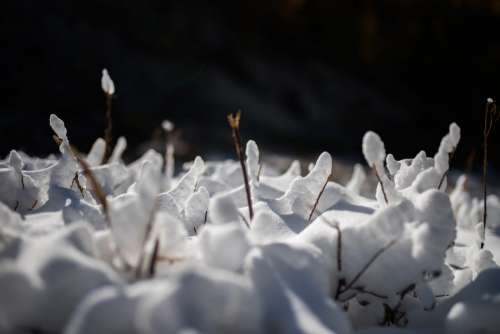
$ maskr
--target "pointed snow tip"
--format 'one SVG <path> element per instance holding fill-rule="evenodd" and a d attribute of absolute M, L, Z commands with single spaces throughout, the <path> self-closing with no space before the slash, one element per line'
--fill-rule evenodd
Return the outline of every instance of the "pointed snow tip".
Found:
<path fill-rule="evenodd" d="M 54 114 L 50 114 L 50 125 L 52 129 L 60 139 L 64 140 L 66 138 L 67 132 L 66 128 L 65 127 L 64 121 Z"/>
<path fill-rule="evenodd" d="M 107 70 L 107 69 L 104 68 L 102 71 L 101 84 L 101 86 L 104 92 L 109 95 L 113 95 L 115 92 L 115 87 L 114 83 L 109 74 Z"/>
<path fill-rule="evenodd" d="M 174 127 L 174 123 L 169 120 L 164 120 L 162 123 L 162 127 L 164 131 L 169 132 L 173 131 Z"/>
<path fill-rule="evenodd" d="M 373 166 L 375 163 L 384 161 L 386 154 L 384 144 L 379 135 L 372 131 L 367 131 L 363 137 L 362 142 L 362 148 L 363 154 L 366 160 L 370 166 Z"/>

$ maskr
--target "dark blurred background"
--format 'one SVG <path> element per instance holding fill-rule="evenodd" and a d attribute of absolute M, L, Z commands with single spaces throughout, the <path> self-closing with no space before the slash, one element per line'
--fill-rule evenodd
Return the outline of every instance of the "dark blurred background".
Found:
<path fill-rule="evenodd" d="M 2 66 L 0 108 L 0 155 L 5 156 L 11 148 L 22 149 L 32 154 L 43 155 L 55 151 L 48 122 L 49 113 L 55 113 L 66 121 L 71 141 L 80 149 L 88 150 L 95 138 L 103 135 L 105 101 L 100 85 L 101 68 L 107 67 L 118 90 L 113 102 L 114 136 L 125 135 L 129 143 L 131 157 L 147 146 L 163 119 L 171 119 L 182 131 L 185 157 L 208 152 L 233 152 L 225 115 L 242 108 L 242 132 L 244 137 L 256 139 L 261 148 L 284 154 L 312 155 L 327 149 L 335 156 L 355 160 L 361 160 L 361 136 L 370 128 L 382 134 L 387 150 L 400 158 L 412 156 L 422 148 L 433 156 L 450 122 L 455 121 L 462 127 L 463 141 L 453 163 L 462 168 L 471 151 L 481 150 L 482 122 L 486 98 L 500 96 L 500 0 L 375 0 L 357 1 L 313 0 L 261 0 L 245 1 L 199 0 L 165 1 L 155 0 L 133 1 L 91 0 L 81 1 L 50 1 L 4 0 L 0 6 L 0 59 Z M 500 168 L 499 130 L 491 137 L 490 156 L 494 167 Z"/>

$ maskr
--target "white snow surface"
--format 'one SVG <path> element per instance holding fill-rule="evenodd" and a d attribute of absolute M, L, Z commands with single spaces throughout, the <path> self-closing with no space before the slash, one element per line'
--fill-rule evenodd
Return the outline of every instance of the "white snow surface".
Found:
<path fill-rule="evenodd" d="M 441 179 L 446 183 L 450 155 L 459 143 L 460 129 L 453 123 L 433 159 L 422 151 L 413 158 L 399 160 L 386 152 L 381 137 L 369 131 L 362 139 L 362 149 L 369 166 L 376 169 L 388 197 L 387 204 L 383 198 L 380 184 L 368 194 L 369 178 L 363 165 L 356 165 L 351 179 L 345 186 L 331 181 L 333 157 L 324 151 L 303 177 L 296 161 L 285 171 L 276 170 L 264 163 L 256 141 L 248 141 L 245 152 L 254 215 L 251 220 L 239 161 L 205 161 L 199 156 L 181 174 L 173 175 L 173 165 L 164 170 L 163 156 L 151 149 L 135 162 L 126 165 L 120 157 L 126 148 L 126 138 L 120 138 L 108 163 L 102 164 L 104 142 L 99 138 L 85 158 L 108 203 L 104 208 L 74 157 L 64 122 L 51 114 L 50 125 L 60 140 L 60 157 L 36 160 L 21 152 L 13 151 L 0 164 L 0 333 L 370 333 L 498 333 L 500 326 L 500 235 L 500 200 L 492 193 L 487 199 L 489 215 L 486 227 L 486 239 L 482 239 L 482 201 L 468 193 L 465 176 L 460 177 L 450 193 L 438 188 Z M 114 86 L 107 72 L 103 72 L 103 89 L 109 94 L 114 94 Z M 173 163 L 174 152 L 170 151 L 167 158 Z"/>

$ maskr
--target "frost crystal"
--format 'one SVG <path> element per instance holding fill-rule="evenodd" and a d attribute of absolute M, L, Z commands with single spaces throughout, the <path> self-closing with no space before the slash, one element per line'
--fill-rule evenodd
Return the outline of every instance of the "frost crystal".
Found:
<path fill-rule="evenodd" d="M 114 83 L 109 74 L 107 70 L 108 69 L 103 69 L 102 72 L 101 82 L 101 86 L 104 92 L 109 95 L 113 95 L 115 92 L 115 87 Z"/>

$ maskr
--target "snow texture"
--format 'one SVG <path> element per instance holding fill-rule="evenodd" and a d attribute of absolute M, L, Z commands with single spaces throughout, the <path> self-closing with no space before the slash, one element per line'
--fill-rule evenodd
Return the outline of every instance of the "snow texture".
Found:
<path fill-rule="evenodd" d="M 7 333 L 347 333 L 497 333 L 499 328 L 500 274 L 497 263 L 500 259 L 500 200 L 492 193 L 487 199 L 489 214 L 485 234 L 482 229 L 482 201 L 468 192 L 465 175 L 459 178 L 449 194 L 438 183 L 446 184 L 450 157 L 460 140 L 460 129 L 452 122 L 433 159 L 423 151 L 412 158 L 398 160 L 386 152 L 380 137 L 370 130 L 362 139 L 362 149 L 368 165 L 376 170 L 379 178 L 376 189 L 361 165 L 356 165 L 347 186 L 331 181 L 333 161 L 330 153 L 322 152 L 304 177 L 296 160 L 285 171 L 274 168 L 261 159 L 258 145 L 250 139 L 246 146 L 246 162 L 252 194 L 254 216 L 251 220 L 239 161 L 205 161 L 200 156 L 175 175 L 173 145 L 167 156 L 169 167 L 164 168 L 164 156 L 152 150 L 127 165 L 121 158 L 126 146 L 126 138 L 120 138 L 108 163 L 101 165 L 105 142 L 99 138 L 84 158 L 104 194 L 99 193 L 89 183 L 74 156 L 64 122 L 55 115 L 50 115 L 50 126 L 60 140 L 60 156 L 36 160 L 20 151 L 11 151 L 0 165 L 0 333 Z M 107 72 L 103 72 L 103 90 L 110 95 L 114 93 L 114 86 Z M 164 131 L 172 131 L 173 125 L 163 122 Z M 382 196 L 381 183 L 388 197 L 387 204 Z"/>

